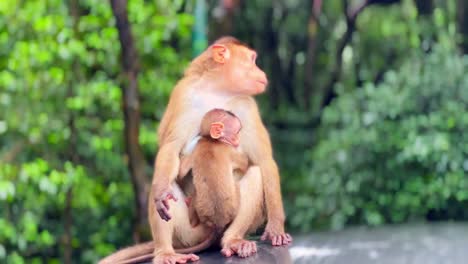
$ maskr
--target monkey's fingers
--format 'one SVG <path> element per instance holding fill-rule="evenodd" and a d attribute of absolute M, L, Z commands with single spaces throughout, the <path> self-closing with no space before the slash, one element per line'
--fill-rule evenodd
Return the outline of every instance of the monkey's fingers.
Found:
<path fill-rule="evenodd" d="M 178 200 L 176 196 L 172 193 L 168 193 L 167 198 L 167 200 L 172 199 L 172 200 L 177 202 Z"/>
<path fill-rule="evenodd" d="M 163 220 L 168 221 L 172 218 L 168 210 L 169 209 L 164 206 L 165 205 L 159 205 L 161 206 L 157 206 L 157 209 L 158 213 Z"/>
<path fill-rule="evenodd" d="M 185 255 L 181 254 L 177 254 L 176 257 L 174 264 L 175 263 L 181 263 L 194 262 L 199 260 L 199 257 L 194 254 L 189 254 Z"/>
<path fill-rule="evenodd" d="M 164 254 L 160 256 L 158 256 L 153 259 L 153 263 L 158 264 L 178 264 L 183 263 L 194 262 L 199 260 L 198 256 L 194 254 L 178 254 L 171 253 L 167 254 Z"/>
<path fill-rule="evenodd" d="M 256 243 L 252 242 L 254 243 L 243 243 L 240 247 L 237 252 L 239 256 L 239 257 L 243 258 L 248 257 L 252 255 L 257 252 L 257 250 Z"/>
<path fill-rule="evenodd" d="M 257 251 L 257 246 L 255 242 L 242 239 L 235 239 L 234 241 L 230 242 L 227 243 L 221 251 L 222 254 L 226 257 L 230 257 L 236 254 L 240 257 L 243 258 L 248 257 L 254 255 Z"/>
<path fill-rule="evenodd" d="M 286 245 L 290 244 L 293 240 L 291 236 L 290 235 L 286 233 L 284 234 L 274 235 L 269 232 L 265 232 L 261 238 L 261 240 L 271 240 L 273 246 L 277 246 Z"/>
<path fill-rule="evenodd" d="M 273 245 L 277 246 L 282 244 L 282 236 L 274 236 L 272 240 L 272 245 Z"/>
<path fill-rule="evenodd" d="M 170 209 L 169 200 L 169 198 L 165 198 L 167 199 L 163 199 L 162 202 L 165 208 L 168 210 Z"/>
<path fill-rule="evenodd" d="M 291 243 L 292 242 L 292 238 L 289 234 L 285 233 L 286 234 L 283 234 L 276 236 L 276 244 L 279 246 L 283 245 L 287 245 Z"/>
<path fill-rule="evenodd" d="M 224 257 L 229 257 L 233 256 L 234 252 L 232 249 L 226 248 L 221 250 L 222 255 L 226 256 Z"/>
<path fill-rule="evenodd" d="M 196 261 L 200 259 L 197 255 L 193 254 L 189 254 L 188 259 L 191 261 Z"/>

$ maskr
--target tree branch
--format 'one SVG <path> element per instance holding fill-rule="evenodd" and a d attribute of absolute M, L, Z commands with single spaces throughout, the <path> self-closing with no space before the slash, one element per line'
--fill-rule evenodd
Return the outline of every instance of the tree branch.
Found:
<path fill-rule="evenodd" d="M 336 92 L 334 88 L 335 84 L 339 81 L 342 69 L 342 58 L 343 52 L 346 46 L 351 42 L 353 34 L 356 30 L 356 22 L 359 15 L 370 5 L 375 4 L 387 5 L 400 2 L 400 0 L 365 0 L 359 5 L 355 8 L 351 10 L 349 9 L 347 0 L 343 0 L 344 12 L 346 19 L 347 28 L 344 34 L 339 42 L 337 49 L 335 61 L 335 67 L 332 71 L 331 77 L 329 81 L 325 87 L 325 95 L 321 105 L 321 109 L 322 109 L 329 105 L 333 99 L 337 96 Z"/>
<path fill-rule="evenodd" d="M 313 0 L 312 7 L 310 11 L 308 26 L 308 39 L 306 59 L 305 67 L 304 72 L 305 73 L 304 80 L 304 103 L 306 110 L 310 109 L 311 96 L 312 94 L 314 83 L 314 70 L 315 72 L 314 66 L 316 58 L 317 41 L 317 37 L 319 28 L 318 20 L 321 13 L 322 0 Z"/>
<path fill-rule="evenodd" d="M 72 263 L 73 248 L 72 244 L 73 232 L 73 186 L 70 186 L 66 193 L 64 216 L 64 234 L 63 238 L 64 250 L 64 263 L 68 264 Z M 79 164 L 80 160 L 79 155 L 76 151 L 78 143 L 77 134 L 77 129 L 75 121 L 75 113 L 70 109 L 68 124 L 68 128 L 70 129 L 70 138 L 67 153 L 67 155 L 74 165 Z M 71 68 L 72 66 L 72 71 L 71 75 L 76 77 L 70 77 L 67 92 L 67 98 L 71 98 L 75 95 L 74 86 L 81 78 L 80 70 L 77 58 L 73 58 Z M 78 25 L 80 17 L 78 0 L 71 0 L 69 4 L 69 11 L 72 18 L 72 24 L 74 37 L 78 39 Z"/>
<path fill-rule="evenodd" d="M 0 161 L 3 163 L 10 163 L 15 160 L 16 157 L 21 153 L 24 148 L 25 144 L 23 141 L 17 141 L 8 151 L 0 156 Z"/>
<path fill-rule="evenodd" d="M 424 15 L 422 16 L 431 15 L 434 9 L 433 1 L 431 0 L 415 0 L 415 2 L 419 15 Z"/>
<path fill-rule="evenodd" d="M 140 241 L 141 239 L 139 232 L 146 223 L 147 215 L 147 208 L 148 186 L 149 180 L 146 176 L 146 163 L 139 142 L 140 110 L 139 95 L 137 78 L 139 70 L 137 52 L 134 44 L 127 12 L 127 0 L 111 0 L 112 9 L 116 22 L 116 26 L 118 30 L 121 49 L 121 57 L 126 83 L 121 85 L 123 93 L 124 133 L 126 153 L 129 160 L 128 164 L 135 196 L 135 203 L 137 211 L 134 221 L 134 241 Z"/>
<path fill-rule="evenodd" d="M 460 32 L 461 40 L 460 45 L 459 45 L 461 49 L 464 54 L 468 54 L 468 3 L 466 3 L 466 0 L 458 0 L 457 7 L 457 27 L 459 34 Z"/>
<path fill-rule="evenodd" d="M 345 32 L 338 44 L 335 59 L 335 65 L 332 71 L 331 77 L 329 81 L 325 87 L 325 94 L 324 98 L 322 102 L 321 109 L 329 105 L 333 99 L 337 96 L 334 86 L 339 79 L 341 74 L 342 68 L 342 57 L 345 47 L 349 44 L 352 39 L 352 35 L 356 29 L 356 20 L 358 16 L 365 8 L 368 4 L 368 1 L 365 1 L 353 11 L 348 11 L 348 4 L 347 0 L 343 0 L 344 12 L 347 27 Z"/>

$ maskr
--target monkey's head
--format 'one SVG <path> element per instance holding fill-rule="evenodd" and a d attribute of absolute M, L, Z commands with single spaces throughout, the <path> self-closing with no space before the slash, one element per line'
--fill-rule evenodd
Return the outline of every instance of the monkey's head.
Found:
<path fill-rule="evenodd" d="M 264 92 L 268 83 L 266 75 L 256 64 L 257 53 L 252 49 L 238 40 L 232 37 L 223 37 L 218 40 L 192 62 L 186 73 L 205 77 L 214 83 L 216 88 L 225 93 L 227 92 L 236 95 L 256 95 Z"/>
<path fill-rule="evenodd" d="M 239 145 L 239 133 L 242 128 L 241 123 L 238 117 L 231 112 L 221 109 L 213 109 L 205 114 L 202 120 L 200 130 L 200 136 L 208 137 L 236 147 Z"/>

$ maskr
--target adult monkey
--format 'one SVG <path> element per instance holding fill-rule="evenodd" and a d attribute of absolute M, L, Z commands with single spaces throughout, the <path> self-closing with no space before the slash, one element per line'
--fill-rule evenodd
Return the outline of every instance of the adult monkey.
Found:
<path fill-rule="evenodd" d="M 265 221 L 265 206 L 266 212 L 267 224 L 261 240 L 271 240 L 273 246 L 290 244 L 292 237 L 284 231 L 285 216 L 282 203 L 278 168 L 273 158 L 269 135 L 261 120 L 256 103 L 252 96 L 264 92 L 267 84 L 266 74 L 255 64 L 257 53 L 233 37 L 224 37 L 218 40 L 200 55 L 192 61 L 185 73 L 172 92 L 167 109 L 160 124 L 158 133 L 160 142 L 160 147 L 156 158 L 150 198 L 149 209 L 149 220 L 155 245 L 149 243 L 128 248 L 106 258 L 100 263 L 132 263 L 126 261 L 139 260 L 145 257 L 154 256 L 153 263 L 183 263 L 199 260 L 196 255 L 176 253 L 174 248 L 181 249 L 204 243 L 213 238 L 208 238 L 211 230 L 202 225 L 193 228 L 189 223 L 187 207 L 183 202 L 172 203 L 169 209 L 169 199 L 184 201 L 184 196 L 178 185 L 174 183 L 179 171 L 180 155 L 193 138 L 197 136 L 202 118 L 206 112 L 214 108 L 226 109 L 238 116 L 243 126 L 240 136 L 240 147 L 253 164 L 239 181 L 240 191 L 240 201 L 239 212 L 224 234 L 221 240 L 222 254 L 228 257 L 236 254 L 241 257 L 251 256 L 257 251 L 255 242 L 244 240 L 246 234 L 255 230 Z M 154 250 L 151 255 L 149 249 L 152 245 Z"/>

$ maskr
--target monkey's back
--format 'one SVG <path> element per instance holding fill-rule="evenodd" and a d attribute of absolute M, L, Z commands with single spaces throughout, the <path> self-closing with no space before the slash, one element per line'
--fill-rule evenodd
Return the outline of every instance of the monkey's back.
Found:
<path fill-rule="evenodd" d="M 194 157 L 192 170 L 195 193 L 193 200 L 193 205 L 202 223 L 212 222 L 219 229 L 225 228 L 234 218 L 237 214 L 239 205 L 239 187 L 233 175 L 233 167 L 231 157 L 231 153 L 237 150 L 233 147 L 220 142 L 202 138 L 197 145 L 193 153 Z"/>

